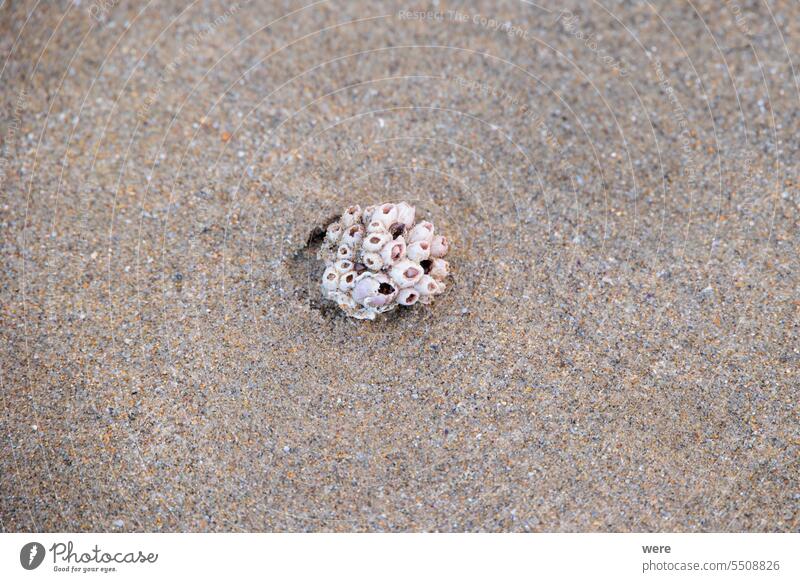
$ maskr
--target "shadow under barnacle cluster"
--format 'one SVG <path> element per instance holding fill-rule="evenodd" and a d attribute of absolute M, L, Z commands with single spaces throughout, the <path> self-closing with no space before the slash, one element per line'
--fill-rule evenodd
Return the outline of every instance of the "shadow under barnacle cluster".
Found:
<path fill-rule="evenodd" d="M 332 319 L 338 317 L 344 317 L 334 303 L 323 300 L 319 292 L 319 280 L 324 270 L 324 264 L 317 258 L 317 254 L 324 240 L 327 227 L 338 220 L 338 215 L 333 214 L 314 226 L 308 234 L 305 244 L 291 255 L 287 261 L 288 271 L 292 280 L 294 299 L 307 304 L 310 308 L 318 311 L 327 319 Z"/>

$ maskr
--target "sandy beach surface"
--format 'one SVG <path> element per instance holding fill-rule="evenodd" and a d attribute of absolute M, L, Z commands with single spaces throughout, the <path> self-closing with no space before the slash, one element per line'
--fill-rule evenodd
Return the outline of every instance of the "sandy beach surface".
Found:
<path fill-rule="evenodd" d="M 796 2 L 468 2 L 408 3 L 380 1 L 27 2 L 0 2 L 0 245 L 0 530 L 21 531 L 796 531 L 800 528 L 800 345 L 798 139 L 800 8 Z M 308 235 L 346 205 L 411 200 L 451 237 L 452 283 L 439 301 L 368 322 L 349 319 L 318 297 L 321 268 Z"/>

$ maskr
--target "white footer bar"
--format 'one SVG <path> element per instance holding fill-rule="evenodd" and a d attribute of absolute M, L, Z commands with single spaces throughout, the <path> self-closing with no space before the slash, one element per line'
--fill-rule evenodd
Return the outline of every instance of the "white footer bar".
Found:
<path fill-rule="evenodd" d="M 0 580 L 176 580 L 191 576 L 229 577 L 233 580 L 282 580 L 286 579 L 351 580 L 545 580 L 579 579 L 586 580 L 800 580 L 800 534 L 6 534 L 0 535 Z"/>

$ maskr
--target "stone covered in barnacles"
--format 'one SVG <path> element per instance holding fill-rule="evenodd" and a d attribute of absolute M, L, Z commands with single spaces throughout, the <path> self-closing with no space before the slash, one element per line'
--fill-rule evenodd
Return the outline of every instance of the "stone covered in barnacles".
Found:
<path fill-rule="evenodd" d="M 435 231 L 434 225 L 427 221 L 416 222 L 416 208 L 406 202 L 379 204 L 362 209 L 357 205 L 347 208 L 338 220 L 329 225 L 317 256 L 326 263 L 320 287 L 324 298 L 336 302 L 350 317 L 373 320 L 379 314 L 395 309 L 398 305 L 411 306 L 418 302 L 428 304 L 446 289 L 445 280 L 449 272 L 447 263 L 443 258 L 450 248 L 446 238 Z"/>

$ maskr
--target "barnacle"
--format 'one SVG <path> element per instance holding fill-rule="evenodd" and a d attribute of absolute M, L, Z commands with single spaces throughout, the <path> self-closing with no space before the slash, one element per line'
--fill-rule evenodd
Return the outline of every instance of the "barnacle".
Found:
<path fill-rule="evenodd" d="M 431 245 L 426 241 L 416 241 L 407 247 L 406 256 L 410 259 L 417 262 L 421 262 L 429 258 L 431 253 Z"/>
<path fill-rule="evenodd" d="M 407 288 L 401 290 L 398 294 L 397 298 L 397 302 L 401 305 L 406 306 L 410 306 L 416 303 L 419 299 L 419 293 L 415 289 L 411 288 Z"/>
<path fill-rule="evenodd" d="M 416 208 L 407 202 L 379 204 L 362 209 L 357 205 L 351 206 L 344 211 L 340 218 L 329 225 L 318 255 L 326 267 L 322 276 L 321 289 L 323 297 L 335 302 L 351 317 L 373 320 L 379 314 L 395 309 L 398 305 L 411 306 L 418 302 L 426 305 L 445 290 L 444 280 L 448 274 L 448 264 L 443 258 L 450 248 L 446 238 L 439 234 L 434 236 L 435 226 L 429 221 L 416 222 Z"/>
<path fill-rule="evenodd" d="M 341 236 L 342 227 L 339 222 L 334 222 L 327 227 L 326 234 L 326 238 L 327 242 L 332 243 L 338 242 Z"/>
<path fill-rule="evenodd" d="M 436 258 L 431 262 L 429 274 L 435 279 L 440 282 L 444 280 L 447 276 L 449 272 L 449 266 L 446 260 L 440 258 Z M 427 266 L 423 264 L 423 267 Z"/>
<path fill-rule="evenodd" d="M 362 259 L 367 268 L 371 270 L 376 271 L 380 270 L 383 266 L 383 260 L 380 254 L 373 252 L 362 252 Z"/>
<path fill-rule="evenodd" d="M 404 258 L 406 254 L 406 244 L 404 238 L 401 236 L 396 239 L 392 240 L 385 244 L 380 253 L 381 258 L 384 264 L 392 264 Z"/>
<path fill-rule="evenodd" d="M 378 207 L 372 218 L 373 221 L 379 221 L 388 229 L 396 220 L 398 212 L 395 204 L 387 203 Z"/>
<path fill-rule="evenodd" d="M 352 225 L 346 229 L 342 235 L 341 242 L 346 245 L 350 246 L 354 246 L 359 243 L 360 243 L 363 238 L 364 234 L 364 228 L 360 225 Z"/>
<path fill-rule="evenodd" d="M 410 229 L 413 225 L 415 221 L 415 216 L 416 212 L 414 207 L 405 202 L 401 202 L 396 205 L 397 211 L 397 223 L 402 224 L 406 229 Z"/>
<path fill-rule="evenodd" d="M 438 235 L 433 238 L 431 245 L 430 255 L 436 258 L 440 258 L 446 255 L 449 249 L 449 244 L 447 240 L 444 236 Z"/>
<path fill-rule="evenodd" d="M 411 229 L 409 237 L 409 244 L 421 241 L 431 243 L 433 238 L 434 228 L 432 223 L 424 221 L 417 224 Z"/>
<path fill-rule="evenodd" d="M 410 287 L 417 283 L 424 273 L 423 267 L 418 263 L 406 259 L 398 262 L 393 265 L 389 273 L 391 277 L 401 288 Z"/>
<path fill-rule="evenodd" d="M 353 247 L 345 244 L 343 244 L 338 247 L 338 259 L 349 260 L 353 258 Z"/>
<path fill-rule="evenodd" d="M 326 268 L 326 269 L 323 275 L 322 282 L 323 295 L 328 298 L 331 292 L 335 291 L 338 287 L 339 280 L 340 276 L 334 267 L 330 266 Z"/>
<path fill-rule="evenodd" d="M 366 238 L 363 242 L 363 249 L 367 252 L 379 252 L 383 246 L 391 240 L 391 236 L 385 232 L 382 233 L 378 232 L 372 232 L 367 234 Z"/>

